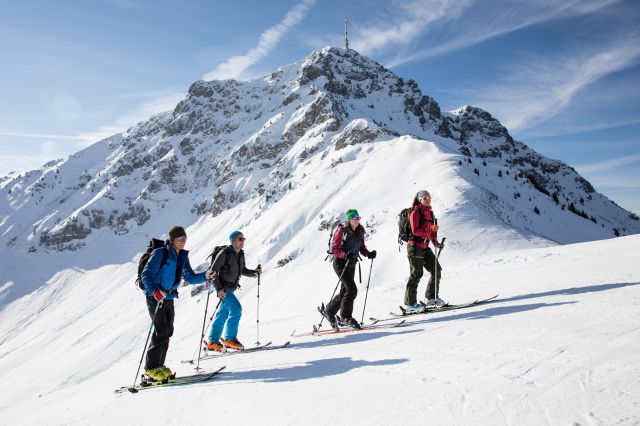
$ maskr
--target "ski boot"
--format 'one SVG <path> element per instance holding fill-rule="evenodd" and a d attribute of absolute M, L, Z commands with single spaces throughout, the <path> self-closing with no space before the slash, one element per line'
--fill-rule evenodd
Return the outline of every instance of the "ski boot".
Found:
<path fill-rule="evenodd" d="M 224 352 L 224 347 L 221 343 L 217 342 L 210 342 L 204 339 L 203 344 L 204 342 L 204 347 L 207 351 Z"/>
<path fill-rule="evenodd" d="M 361 324 L 354 318 L 350 318 L 348 319 L 342 319 L 340 323 L 340 325 L 350 327 L 358 330 L 362 329 Z"/>
<path fill-rule="evenodd" d="M 317 308 L 319 309 L 318 310 L 324 318 L 328 321 L 330 325 L 335 331 L 339 331 L 338 324 L 338 319 L 336 315 L 332 315 L 327 312 L 323 303 L 321 306 Z"/>
<path fill-rule="evenodd" d="M 145 369 L 141 381 L 141 386 L 148 386 L 154 382 L 158 382 L 165 383 L 169 381 L 166 375 L 166 372 L 163 367 L 158 367 L 153 369 Z"/>
<path fill-rule="evenodd" d="M 169 368 L 164 365 L 163 365 L 159 368 L 162 368 L 165 374 L 165 377 L 170 380 L 173 379 L 175 379 L 176 375 L 176 373 L 171 371 Z"/>
<path fill-rule="evenodd" d="M 228 340 L 224 339 L 220 339 L 220 340 L 222 344 L 225 348 L 233 349 L 238 351 L 242 351 L 245 349 L 243 345 L 236 339 L 230 339 Z"/>
<path fill-rule="evenodd" d="M 404 310 L 405 312 L 410 314 L 422 312 L 425 310 L 426 305 L 420 304 L 421 303 L 416 303 L 414 304 L 409 304 L 404 306 Z"/>
<path fill-rule="evenodd" d="M 429 308 L 440 308 L 448 305 L 447 303 L 438 297 L 437 297 L 433 299 L 429 299 L 425 302 L 424 303 L 424 307 Z"/>

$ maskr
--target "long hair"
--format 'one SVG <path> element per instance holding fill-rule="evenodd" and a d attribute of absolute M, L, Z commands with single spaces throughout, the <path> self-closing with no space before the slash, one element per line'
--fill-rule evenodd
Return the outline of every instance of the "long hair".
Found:
<path fill-rule="evenodd" d="M 353 232 L 355 236 L 360 237 L 364 235 L 365 234 L 365 230 L 362 224 L 358 224 L 358 225 L 355 230 L 352 230 L 348 220 L 347 222 L 344 223 L 344 228 L 349 230 L 347 231 L 342 231 L 345 232 Z"/>
<path fill-rule="evenodd" d="M 421 204 L 420 201 L 417 200 L 417 197 L 418 193 L 414 194 L 412 202 L 412 207 L 415 207 Z"/>

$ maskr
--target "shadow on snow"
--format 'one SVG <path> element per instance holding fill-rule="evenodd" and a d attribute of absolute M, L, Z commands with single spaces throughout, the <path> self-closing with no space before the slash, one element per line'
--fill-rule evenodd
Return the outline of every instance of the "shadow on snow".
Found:
<path fill-rule="evenodd" d="M 225 372 L 214 382 L 229 382 L 254 381 L 267 383 L 282 382 L 289 382 L 319 378 L 343 374 L 355 369 L 365 367 L 380 367 L 396 365 L 409 361 L 403 358 L 397 359 L 387 359 L 375 361 L 359 360 L 354 360 L 349 357 L 343 357 L 341 358 L 335 358 L 315 360 L 299 365 L 283 368 L 273 368 L 236 372 Z"/>
<path fill-rule="evenodd" d="M 593 285 L 554 290 L 545 292 L 533 293 L 502 299 L 498 299 L 493 303 L 498 303 L 532 299 L 542 297 L 561 295 L 573 295 L 604 291 L 632 286 L 640 285 L 640 282 L 634 282 L 630 283 L 616 283 Z"/>

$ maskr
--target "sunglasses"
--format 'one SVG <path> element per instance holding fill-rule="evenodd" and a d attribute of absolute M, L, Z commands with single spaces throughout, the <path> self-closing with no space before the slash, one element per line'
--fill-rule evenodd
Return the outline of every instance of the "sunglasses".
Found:
<path fill-rule="evenodd" d="M 352 218 L 351 219 L 351 220 L 358 221 L 362 220 L 361 219 L 361 217 L 360 216 L 356 216 Z"/>
<path fill-rule="evenodd" d="M 182 242 L 187 240 L 187 237 L 185 236 L 180 236 L 182 237 L 178 237 L 174 239 L 175 241 Z"/>

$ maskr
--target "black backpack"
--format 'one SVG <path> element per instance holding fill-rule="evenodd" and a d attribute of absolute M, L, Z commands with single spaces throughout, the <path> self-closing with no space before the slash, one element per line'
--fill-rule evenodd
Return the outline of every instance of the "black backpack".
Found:
<path fill-rule="evenodd" d="M 144 290 L 144 285 L 141 278 L 141 275 L 153 252 L 157 249 L 163 249 L 163 254 L 161 262 L 160 267 L 161 268 L 167 263 L 168 253 L 165 243 L 163 240 L 152 238 L 149 242 L 146 250 L 143 254 L 139 260 L 137 273 L 136 284 L 141 290 Z"/>
<path fill-rule="evenodd" d="M 398 237 L 398 242 L 400 246 L 404 242 L 408 242 L 409 240 L 417 238 L 413 235 L 411 231 L 411 227 L 409 217 L 410 213 L 414 210 L 414 206 L 403 209 L 398 215 L 398 228 L 399 232 Z M 419 226 L 422 226 L 425 220 L 423 211 L 419 207 L 420 217 Z"/>
<path fill-rule="evenodd" d="M 212 266 L 218 254 L 222 251 L 227 249 L 230 245 L 222 245 L 218 246 L 215 246 L 211 254 L 206 259 L 211 259 L 210 266 Z M 230 266 L 230 256 L 225 251 L 225 262 L 221 268 L 220 272 L 228 270 Z M 239 267 L 240 265 L 240 256 L 238 259 Z M 239 276 L 236 282 L 236 285 L 239 280 Z M 245 254 L 243 252 L 242 256 Z M 242 273 L 242 271 L 239 272 Z"/>

